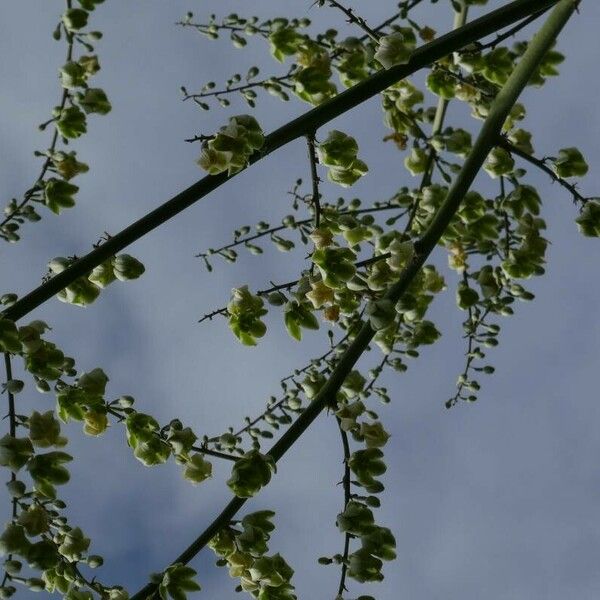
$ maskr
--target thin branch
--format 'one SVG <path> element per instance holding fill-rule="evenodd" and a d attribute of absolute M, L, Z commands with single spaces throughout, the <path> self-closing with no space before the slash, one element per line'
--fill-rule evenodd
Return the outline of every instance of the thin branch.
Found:
<path fill-rule="evenodd" d="M 468 311 L 468 329 L 464 337 L 467 339 L 467 348 L 465 353 L 466 359 L 465 366 L 458 382 L 456 394 L 445 403 L 445 407 L 448 409 L 456 405 L 460 399 L 468 399 L 463 396 L 463 389 L 469 385 L 468 377 L 472 367 L 472 364 L 476 357 L 473 351 L 477 336 L 477 330 L 484 323 L 485 319 L 491 311 L 491 307 L 487 307 L 483 313 L 476 317 L 473 308 L 469 306 Z M 465 270 L 463 273 L 463 282 L 468 285 L 468 277 Z M 503 292 L 501 286 L 497 294 Z"/>
<path fill-rule="evenodd" d="M 337 424 L 339 429 L 342 441 L 343 453 L 344 473 L 342 481 L 344 493 L 344 511 L 351 499 L 351 474 L 349 465 L 350 457 L 350 450 L 347 433 L 342 429 L 340 417 L 336 417 Z M 343 592 L 347 590 L 345 583 L 347 572 L 347 561 L 349 553 L 349 549 L 351 534 L 347 532 L 345 534 L 341 573 L 338 588 L 338 598 L 342 596 Z"/>
<path fill-rule="evenodd" d="M 279 225 L 246 237 L 240 238 L 228 244 L 213 250 L 196 254 L 195 257 L 200 258 L 206 258 L 210 256 L 221 254 L 222 252 L 256 240 L 261 238 L 286 229 L 290 229 L 289 225 Z M 400 209 L 401 207 L 396 204 L 387 203 L 380 206 L 375 206 L 368 208 L 360 209 L 342 210 L 337 212 L 338 215 L 350 215 L 352 216 Z M 315 218 L 311 218 L 295 221 L 295 225 L 300 228 L 313 222 Z M 321 206 L 321 214 L 325 214 L 327 210 L 331 205 L 326 205 Z M 399 213 L 399 218 L 406 214 L 406 210 Z"/>
<path fill-rule="evenodd" d="M 358 26 L 365 32 L 367 36 L 377 42 L 379 41 L 379 36 L 377 32 L 369 27 L 365 19 L 362 17 L 354 13 L 353 9 L 346 7 L 336 0 L 317 0 L 317 3 L 322 7 L 326 1 L 331 7 L 339 9 L 347 18 L 347 22 Z"/>
<path fill-rule="evenodd" d="M 24 195 L 23 199 L 13 210 L 8 213 L 0 223 L 0 230 L 14 218 L 19 216 L 22 210 L 40 189 L 40 185 L 46 173 L 52 164 L 51 155 L 55 152 L 59 137 L 58 130 L 55 128 L 48 151 L 49 155 L 44 162 L 40 172 L 34 184 Z M 74 37 L 72 33 L 65 33 L 68 43 L 65 62 L 71 62 L 74 44 Z M 70 95 L 70 91 L 64 88 L 62 94 L 58 109 L 62 112 Z M 67 3 L 67 8 L 71 8 L 70 0 Z M 44 125 L 48 124 L 55 120 L 54 118 Z"/>
<path fill-rule="evenodd" d="M 316 359 L 312 359 L 309 363 L 302 368 L 295 371 L 293 375 L 290 375 L 282 379 L 281 382 L 292 380 L 299 375 L 307 372 L 309 369 L 325 360 L 347 341 L 350 336 L 350 332 L 349 331 L 335 344 L 332 343 L 328 351 Z M 362 317 L 362 311 L 361 314 Z"/>
<path fill-rule="evenodd" d="M 385 20 L 372 30 L 377 33 L 378 33 L 390 25 L 399 18 L 405 18 L 411 10 L 422 2 L 424 0 L 414 0 L 410 1 L 406 0 L 399 4 L 400 10 Z M 331 59 L 334 60 L 343 54 L 344 52 L 340 47 L 331 54 Z M 365 34 L 358 38 L 360 42 L 364 42 L 371 37 L 367 34 Z"/>
<path fill-rule="evenodd" d="M 513 36 L 526 27 L 535 21 L 548 11 L 550 7 L 547 7 L 533 14 L 506 32 L 496 37 L 495 39 L 488 43 L 484 44 L 477 43 L 475 44 L 477 51 L 481 52 L 489 49 L 493 49 L 504 41 Z"/>
<path fill-rule="evenodd" d="M 16 433 L 16 420 L 15 403 L 14 394 L 7 389 L 8 403 L 9 431 L 10 437 L 15 437 Z M 6 351 L 4 354 L 5 374 L 6 372 L 7 383 L 12 380 L 12 367 L 10 354 Z"/>
<path fill-rule="evenodd" d="M 481 87 L 481 83 L 472 81 L 463 76 L 461 73 L 454 71 L 443 66 L 443 65 L 438 64 L 434 67 L 437 69 L 452 77 L 464 85 L 472 87 L 484 97 L 489 99 L 493 99 L 495 97 L 495 93 L 484 89 Z M 492 87 L 497 90 L 496 86 Z M 487 80 L 484 81 L 489 84 Z M 494 84 L 490 84 L 490 88 L 491 86 Z"/>
<path fill-rule="evenodd" d="M 500 136 L 497 145 L 525 160 L 544 172 L 554 181 L 570 192 L 573 197 L 574 202 L 580 202 L 583 206 L 590 198 L 582 195 L 577 189 L 575 184 L 571 184 L 556 174 L 546 163 L 546 159 L 540 159 L 522 150 L 512 143 L 505 136 Z"/>
<path fill-rule="evenodd" d="M 386 364 L 388 364 L 389 356 L 388 354 L 385 354 L 378 365 L 374 368 L 375 376 L 371 379 L 367 385 L 364 390 L 365 393 L 370 391 L 374 386 L 382 372 Z M 396 334 L 400 328 L 401 320 L 395 330 Z"/>
<path fill-rule="evenodd" d="M 308 154 L 310 163 L 310 167 L 312 186 L 312 194 L 311 199 L 314 211 L 314 224 L 315 228 L 319 228 L 321 212 L 319 185 L 320 180 L 317 171 L 317 165 L 318 161 L 316 153 L 314 133 L 306 136 L 308 149 Z"/>
<path fill-rule="evenodd" d="M 279 77 L 272 77 L 258 82 L 254 82 L 235 87 L 231 87 L 217 91 L 194 94 L 185 94 L 184 101 L 189 98 L 200 99 L 210 97 L 214 97 L 257 87 L 262 87 L 266 84 L 276 82 L 290 89 L 293 88 L 289 82 L 298 65 L 294 63 L 287 74 Z M 407 15 L 410 10 L 422 2 L 422 0 L 414 0 L 411 2 L 403 2 L 399 5 L 403 8 L 371 30 L 378 37 L 379 32 L 399 18 Z M 207 25 L 198 24 L 186 22 L 178 22 L 177 25 L 194 27 L 202 33 L 207 33 L 202 28 L 206 29 Z M 344 53 L 343 49 L 338 48 L 332 52 L 330 58 L 334 60 Z M 242 32 L 242 27 L 227 26 L 222 28 L 228 29 L 234 32 Z M 264 37 L 268 36 L 268 30 L 257 30 Z M 359 38 L 360 41 L 364 41 L 372 35 L 366 34 Z"/>
<path fill-rule="evenodd" d="M 239 458 L 225 453 L 209 449 L 204 446 L 192 446 L 191 449 L 199 453 L 235 462 L 239 459 Z"/>
<path fill-rule="evenodd" d="M 272 76 L 263 80 L 248 83 L 233 87 L 229 87 L 215 91 L 195 93 L 192 94 L 186 93 L 181 100 L 185 101 L 192 99 L 197 100 L 212 97 L 216 97 L 227 94 L 236 92 L 240 92 L 257 87 L 264 87 L 274 83 L 291 87 L 286 85 L 287 82 L 295 70 L 295 65 L 292 65 L 287 74 L 275 77 Z"/>
<path fill-rule="evenodd" d="M 9 435 L 14 438 L 16 435 L 16 415 L 14 394 L 7 388 L 9 427 Z M 7 383 L 12 380 L 12 367 L 10 354 L 5 351 L 4 356 L 5 371 Z M 12 520 L 16 519 L 18 507 L 18 497 L 13 497 L 11 502 L 12 506 Z M 0 587 L 3 587 L 9 579 L 9 574 L 5 571 Z M 13 470 L 11 473 L 11 481 L 16 481 L 16 474 Z M 7 560 L 12 560 L 12 554 L 8 554 Z"/>
<path fill-rule="evenodd" d="M 204 315 L 203 317 L 198 320 L 198 323 L 201 323 L 207 320 L 212 320 L 215 316 L 220 315 L 224 315 L 228 312 L 226 307 L 222 307 Z"/>
<path fill-rule="evenodd" d="M 271 281 L 272 287 L 261 290 L 256 291 L 256 296 L 265 296 L 275 292 L 285 291 L 289 290 L 299 283 L 300 279 L 296 279 L 282 284 L 276 284 Z M 355 263 L 355 268 L 358 269 L 386 259 L 390 257 L 390 253 L 384 253 Z M 198 324 L 207 320 L 211 320 L 218 315 L 227 315 L 227 307 L 221 307 L 206 314 L 198 320 Z"/>
<path fill-rule="evenodd" d="M 268 407 L 265 411 L 234 433 L 234 436 L 238 437 L 246 432 L 270 414 L 281 408 L 288 398 L 284 397 Z M 319 363 L 328 358 L 335 350 L 338 346 L 346 341 L 350 334 L 346 334 L 338 343 L 338 344 L 329 348 L 324 354 L 317 358 L 310 361 L 306 366 L 301 369 L 298 369 L 294 374 L 281 379 L 281 383 L 294 378 L 299 374 L 304 373 L 314 366 L 315 363 Z M 208 441 L 213 442 L 219 438 L 212 438 Z"/>
<path fill-rule="evenodd" d="M 208 135 L 200 134 L 198 135 L 194 135 L 194 136 L 190 138 L 184 139 L 185 142 L 190 143 L 200 142 L 203 144 L 215 138 L 215 136 L 213 135 Z"/>
<path fill-rule="evenodd" d="M 282 284 L 273 285 L 273 287 L 267 289 L 261 290 L 256 292 L 257 295 L 261 296 L 269 294 L 277 291 L 290 289 L 297 284 L 300 280 L 295 280 Z M 355 263 L 355 268 L 358 269 L 386 259 L 390 257 L 390 253 L 385 253 Z"/>
<path fill-rule="evenodd" d="M 219 31 L 223 30 L 233 33 L 244 33 L 245 29 L 245 26 L 240 26 L 221 24 L 216 22 L 207 24 L 203 23 L 195 23 L 191 21 L 178 21 L 174 24 L 185 28 L 190 27 L 205 35 L 211 33 L 209 28 L 215 28 Z M 259 33 L 262 37 L 268 37 L 270 33 L 270 29 L 255 27 L 255 33 Z"/>
<path fill-rule="evenodd" d="M 504 234 L 505 232 L 504 249 L 505 255 L 502 259 L 507 260 L 509 257 L 511 246 L 511 238 L 512 232 L 510 226 L 510 222 L 508 212 L 505 210 L 501 210 L 504 223 Z M 500 180 L 500 202 L 504 201 L 506 194 L 505 177 L 501 175 Z"/>

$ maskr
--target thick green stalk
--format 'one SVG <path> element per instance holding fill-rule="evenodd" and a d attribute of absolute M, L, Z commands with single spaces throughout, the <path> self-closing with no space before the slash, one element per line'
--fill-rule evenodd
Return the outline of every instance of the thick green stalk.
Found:
<path fill-rule="evenodd" d="M 472 150 L 433 221 L 417 245 L 417 251 L 413 260 L 401 274 L 399 280 L 391 286 L 385 296 L 393 302 L 397 302 L 417 275 L 454 216 L 470 186 L 479 172 L 490 151 L 495 145 L 504 123 L 519 96 L 574 11 L 580 0 L 561 0 L 530 44 L 526 52 L 494 102 Z M 326 406 L 332 405 L 343 382 L 371 341 L 375 333 L 367 321 L 362 327 L 315 398 L 281 438 L 274 445 L 269 453 L 277 462 L 307 429 Z M 226 525 L 247 500 L 235 497 L 211 524 L 174 562 L 189 562 L 220 529 Z M 156 594 L 156 584 L 149 584 L 133 596 L 131 600 L 142 600 Z"/>
<path fill-rule="evenodd" d="M 441 132 L 443 125 L 449 102 L 447 99 L 440 97 L 436 111 L 432 128 L 432 135 L 435 135 Z M 466 24 L 468 16 L 468 6 L 465 0 L 460 1 L 460 10 L 455 12 L 453 30 L 459 29 Z"/>
<path fill-rule="evenodd" d="M 432 138 L 442 131 L 442 130 L 450 100 L 440 97 L 437 106 L 432 126 Z M 420 188 L 430 185 L 437 152 L 433 146 L 430 150 L 425 171 L 421 183 Z M 465 0 L 460 0 L 460 10 L 455 9 L 454 18 L 453 30 L 459 29 L 466 24 L 468 15 L 468 6 Z M 415 210 L 411 213 L 410 225 L 415 216 L 418 205 L 415 205 Z"/>
<path fill-rule="evenodd" d="M 556 4 L 558 0 L 517 0 L 492 12 L 415 50 L 407 64 L 399 65 L 380 71 L 366 80 L 281 127 L 266 137 L 264 147 L 250 159 L 250 164 L 254 163 L 294 140 L 312 133 L 328 122 L 369 99 L 395 83 L 451 53 L 549 6 Z M 31 292 L 3 311 L 0 315 L 15 321 L 28 314 L 81 276 L 85 276 L 94 268 L 199 200 L 232 178 L 225 173 L 205 177 L 106 241 L 91 252 L 77 260 L 68 268 Z"/>

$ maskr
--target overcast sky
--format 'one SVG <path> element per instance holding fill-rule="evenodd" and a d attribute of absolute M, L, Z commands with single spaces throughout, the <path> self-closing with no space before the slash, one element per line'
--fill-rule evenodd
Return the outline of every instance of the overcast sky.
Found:
<path fill-rule="evenodd" d="M 455 273 L 446 272 L 449 289 L 437 299 L 431 314 L 444 336 L 402 375 L 386 375 L 393 403 L 378 410 L 392 437 L 386 449 L 386 492 L 376 518 L 395 532 L 399 559 L 386 565 L 384 583 L 366 587 L 350 581 L 349 599 L 369 592 L 381 600 L 513 600 L 598 599 L 600 592 L 600 515 L 598 361 L 600 353 L 599 242 L 580 237 L 573 222 L 577 212 L 565 190 L 532 173 L 542 193 L 550 240 L 547 275 L 529 284 L 538 297 L 502 323 L 501 345 L 489 355 L 498 372 L 484 381 L 478 404 L 443 408 L 463 367 L 462 314 L 454 306 Z M 86 371 L 100 365 L 110 377 L 109 395 L 133 394 L 139 409 L 165 423 L 177 416 L 199 433 L 217 434 L 260 411 L 283 377 L 327 347 L 323 331 L 300 345 L 289 338 L 276 311 L 269 318 L 269 333 L 255 350 L 240 346 L 222 320 L 196 325 L 199 316 L 226 303 L 232 287 L 248 283 L 255 289 L 296 276 L 303 253 L 286 255 L 270 250 L 261 257 L 243 255 L 237 266 L 217 262 L 211 275 L 193 254 L 228 241 L 234 228 L 266 218 L 274 223 L 290 211 L 287 192 L 296 178 L 309 176 L 304 144 L 299 141 L 261 162 L 127 250 L 144 261 L 148 272 L 137 282 L 113 285 L 87 310 L 52 300 L 31 314 L 54 327 L 50 337 Z M 180 100 L 179 85 L 195 89 L 210 79 L 220 82 L 256 63 L 278 75 L 286 69 L 267 58 L 267 45 L 256 39 L 243 52 L 173 26 L 190 9 L 203 18 L 211 12 L 248 14 L 245 1 L 109 0 L 94 13 L 92 23 L 106 35 L 98 47 L 102 70 L 95 81 L 107 91 L 114 108 L 108 117 L 90 119 L 89 133 L 73 146 L 92 169 L 75 182 L 81 187 L 76 208 L 24 228 L 22 242 L 0 247 L 2 290 L 23 294 L 39 284 L 49 258 L 88 252 L 105 230 L 113 234 L 203 176 L 195 164 L 199 149 L 182 141 L 193 134 L 214 132 L 230 115 L 248 111 L 241 103 L 206 113 Z M 229 468 L 215 463 L 215 478 L 198 489 L 187 484 L 174 463 L 148 470 L 130 455 L 121 426 L 114 426 L 103 439 L 85 437 L 78 426 L 69 426 L 73 481 L 63 490 L 71 520 L 92 537 L 94 551 L 106 556 L 100 579 L 137 591 L 151 571 L 161 570 L 210 522 L 231 495 L 224 482 Z M 298 598 L 334 599 L 339 569 L 315 564 L 318 556 L 342 551 L 343 540 L 333 524 L 343 502 L 341 452 L 335 420 L 322 416 L 283 460 L 271 485 L 246 505 L 245 511 L 274 509 L 278 528 L 270 546 L 294 567 Z M 0 177 L 3 201 L 21 195 L 38 173 L 32 150 L 45 147 L 48 136 L 36 130 L 60 95 L 57 74 L 65 48 L 50 37 L 63 3 L 49 0 L 4 0 L 0 5 Z M 581 188 L 588 195 L 599 195 L 600 84 L 597 75 L 599 3 L 585 0 L 558 44 L 568 57 L 559 78 L 525 94 L 537 155 L 553 154 L 561 147 L 578 146 L 592 167 Z M 386 133 L 376 99 L 330 124 L 355 136 L 371 172 L 350 193 L 367 199 L 384 199 L 415 180 L 397 167 L 398 156 L 380 143 Z M 197 597 L 233 599 L 235 584 L 207 549 L 193 562 L 204 590 Z M 282 14 L 311 17 L 322 26 L 343 26 L 338 13 L 303 2 L 261 0 L 251 6 L 262 17 Z M 309 108 L 298 101 L 284 104 L 265 96 L 256 113 L 267 132 Z M 420 20 L 443 32 L 452 23 L 448 1 L 422 8 Z M 394 2 L 352 2 L 372 24 L 393 12 Z M 21 410 L 52 408 L 52 396 L 41 396 L 29 387 L 19 399 Z M 325 198 L 337 198 L 341 189 L 324 185 Z M 439 250 L 431 259 L 443 269 L 447 261 Z"/>

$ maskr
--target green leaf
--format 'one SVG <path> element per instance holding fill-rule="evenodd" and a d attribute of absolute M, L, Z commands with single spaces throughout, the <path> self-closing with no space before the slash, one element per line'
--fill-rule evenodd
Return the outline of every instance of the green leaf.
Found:
<path fill-rule="evenodd" d="M 59 174 L 67 181 L 80 174 L 89 171 L 89 168 L 87 164 L 80 162 L 76 159 L 76 152 L 74 151 L 67 153 L 59 151 L 50 154 L 52 164 Z"/>
<path fill-rule="evenodd" d="M 361 535 L 369 531 L 372 527 L 374 523 L 374 517 L 371 509 L 359 502 L 352 500 L 348 502 L 344 511 L 337 516 L 337 525 L 341 532 L 348 533 L 355 535 Z"/>
<path fill-rule="evenodd" d="M 20 514 L 17 522 L 24 527 L 29 536 L 35 536 L 47 532 L 49 529 L 49 520 L 47 511 L 40 505 L 32 504 L 27 510 L 23 510 Z"/>
<path fill-rule="evenodd" d="M 160 581 L 158 590 L 162 600 L 168 600 L 169 596 L 175 600 L 185 600 L 187 596 L 186 592 L 198 591 L 202 588 L 193 579 L 196 575 L 196 571 L 190 567 L 180 563 L 176 563 L 168 567 L 164 572 Z"/>
<path fill-rule="evenodd" d="M 588 200 L 584 206 L 579 217 L 575 220 L 582 234 L 587 237 L 600 237 L 600 202 L 593 200 Z"/>
<path fill-rule="evenodd" d="M 0 316 L 0 350 L 4 352 L 10 352 L 15 353 L 20 352 L 22 347 L 17 328 L 14 322 Z"/>
<path fill-rule="evenodd" d="M 108 420 L 106 412 L 102 410 L 97 411 L 95 410 L 86 410 L 84 417 L 84 431 L 87 435 L 94 436 L 100 436 L 108 427 Z"/>
<path fill-rule="evenodd" d="M 295 54 L 304 37 L 291 27 L 283 27 L 272 32 L 268 38 L 270 45 L 271 52 L 275 59 L 282 63 L 286 56 L 289 56 Z"/>
<path fill-rule="evenodd" d="M 83 28 L 87 25 L 89 15 L 87 11 L 82 9 L 76 8 L 73 8 L 66 10 L 62 17 L 62 21 L 66 28 L 70 31 L 75 31 L 79 30 Z"/>
<path fill-rule="evenodd" d="M 390 436 L 385 430 L 380 422 L 375 422 L 371 424 L 362 422 L 360 429 L 359 434 L 364 440 L 367 448 L 381 448 L 386 444 Z"/>
<path fill-rule="evenodd" d="M 455 97 L 455 89 L 458 81 L 448 73 L 439 69 L 435 69 L 427 76 L 427 87 L 435 94 L 444 99 L 449 100 Z"/>
<path fill-rule="evenodd" d="M 100 288 L 103 289 L 111 283 L 116 280 L 116 275 L 114 274 L 113 259 L 109 259 L 94 268 L 88 278 L 88 280 Z"/>
<path fill-rule="evenodd" d="M 90 539 L 85 536 L 79 527 L 76 527 L 65 533 L 61 544 L 59 545 L 58 550 L 60 554 L 70 561 L 78 561 L 87 550 L 90 544 Z"/>
<path fill-rule="evenodd" d="M 201 453 L 197 453 L 192 456 L 187 463 L 184 472 L 184 478 L 193 483 L 194 484 L 198 484 L 211 477 L 212 475 L 212 464 L 204 459 Z"/>
<path fill-rule="evenodd" d="M 284 318 L 285 325 L 291 337 L 299 341 L 302 339 L 302 328 L 313 330 L 319 329 L 319 324 L 315 315 L 306 303 L 300 303 L 295 301 L 287 302 Z"/>
<path fill-rule="evenodd" d="M 249 570 L 250 575 L 252 580 L 263 586 L 274 588 L 278 588 L 290 581 L 294 571 L 279 553 L 271 557 L 267 556 L 263 556 L 257 559 Z"/>
<path fill-rule="evenodd" d="M 122 254 L 117 256 L 113 260 L 113 269 L 115 277 L 121 281 L 126 281 L 139 278 L 145 271 L 144 265 L 137 259 L 127 254 Z"/>
<path fill-rule="evenodd" d="M 376 526 L 370 529 L 367 533 L 361 535 L 361 543 L 364 550 L 375 556 L 384 560 L 394 560 L 396 557 L 395 547 L 396 549 L 396 542 L 392 533 L 388 528 Z"/>
<path fill-rule="evenodd" d="M 559 156 L 553 162 L 553 169 L 557 176 L 562 178 L 581 177 L 587 174 L 589 168 L 581 152 L 575 147 L 561 149 L 559 152 Z"/>
<path fill-rule="evenodd" d="M 333 289 L 339 289 L 355 275 L 356 269 L 354 262 L 356 254 L 348 248 L 340 248 L 328 247 L 318 249 L 312 254 L 312 259 L 319 269 L 325 285 Z"/>
<path fill-rule="evenodd" d="M 336 167 L 349 168 L 357 157 L 358 149 L 358 144 L 354 138 L 338 130 L 330 131 L 326 140 L 318 145 L 317 152 L 319 158 L 319 162 L 327 166 Z"/>
<path fill-rule="evenodd" d="M 23 526 L 15 523 L 9 523 L 0 537 L 0 555 L 13 554 L 25 555 L 30 545 L 25 534 L 25 530 Z"/>
<path fill-rule="evenodd" d="M 457 293 L 457 304 L 461 309 L 465 310 L 476 304 L 479 300 L 479 297 L 476 291 L 465 283 L 461 281 L 458 286 Z"/>
<path fill-rule="evenodd" d="M 54 411 L 51 410 L 41 414 L 35 410 L 28 419 L 29 437 L 34 446 L 44 448 L 55 445 L 64 443 L 64 438 L 60 438 L 60 424 L 54 415 Z"/>
<path fill-rule="evenodd" d="M 56 123 L 56 127 L 61 136 L 65 138 L 72 139 L 78 138 L 87 131 L 86 117 L 79 107 L 75 106 L 62 109 L 62 110 Z"/>
<path fill-rule="evenodd" d="M 257 338 L 263 337 L 266 332 L 266 324 L 259 318 L 267 313 L 262 299 L 258 296 L 251 294 L 246 285 L 232 290 L 232 297 L 227 307 L 229 318 L 229 327 L 243 345 L 255 346 Z"/>
<path fill-rule="evenodd" d="M 33 455 L 34 451 L 33 446 L 29 438 L 17 438 L 7 434 L 0 439 L 0 465 L 7 467 L 12 471 L 17 471 L 27 463 Z"/>
<path fill-rule="evenodd" d="M 379 46 L 374 56 L 377 61 L 382 64 L 386 70 L 397 64 L 406 64 L 409 60 L 412 53 L 416 47 L 416 37 L 412 28 L 404 27 L 391 34 L 383 36 L 379 39 Z"/>
<path fill-rule="evenodd" d="M 53 568 L 58 564 L 61 559 L 54 543 L 48 539 L 44 539 L 30 546 L 27 551 L 25 556 L 30 567 L 45 571 L 44 578 L 48 583 L 49 579 L 45 576 L 48 570 Z M 59 581 L 54 580 L 58 589 L 61 585 Z M 68 585 L 62 589 L 66 592 Z"/>
<path fill-rule="evenodd" d="M 502 148 L 496 147 L 489 154 L 486 162 L 483 167 L 493 179 L 494 178 L 511 174 L 514 168 L 514 160 L 509 152 Z"/>
<path fill-rule="evenodd" d="M 90 88 L 86 90 L 84 94 L 79 94 L 77 97 L 79 105 L 87 114 L 94 113 L 104 115 L 108 114 L 112 108 L 111 104 L 108 99 L 106 93 L 101 88 Z"/>
<path fill-rule="evenodd" d="M 62 87 L 70 90 L 79 87 L 85 87 L 86 84 L 87 74 L 83 66 L 79 62 L 69 61 L 60 69 L 60 78 Z"/>
<path fill-rule="evenodd" d="M 254 496 L 260 489 L 268 484 L 272 475 L 276 470 L 275 463 L 271 456 L 262 454 L 256 450 L 251 450 L 238 459 L 234 465 L 232 471 L 232 476 L 226 483 L 236 496 L 246 498 Z"/>
<path fill-rule="evenodd" d="M 96 368 L 88 372 L 81 374 L 77 383 L 78 387 L 84 391 L 86 395 L 95 396 L 103 396 L 105 392 L 105 389 L 109 379 L 101 368 Z"/>
<path fill-rule="evenodd" d="M 34 480 L 36 484 L 36 488 L 42 490 L 49 490 L 55 485 L 62 485 L 68 482 L 70 478 L 68 470 L 61 465 L 72 460 L 71 456 L 64 452 L 54 451 L 44 454 L 40 454 L 31 458 L 27 465 L 27 469 Z"/>
<path fill-rule="evenodd" d="M 93 11 L 98 4 L 102 4 L 105 0 L 78 0 L 79 4 L 85 9 L 89 11 Z"/>
<path fill-rule="evenodd" d="M 378 582 L 383 580 L 383 575 L 381 571 L 383 565 L 382 561 L 374 556 L 368 550 L 360 549 L 355 552 L 350 554 L 348 560 L 348 576 L 362 583 L 367 582 Z"/>
<path fill-rule="evenodd" d="M 45 204 L 50 210 L 56 214 L 60 213 L 62 209 L 74 207 L 75 203 L 74 195 L 78 192 L 79 187 L 64 180 L 53 178 L 49 178 L 44 185 L 44 198 Z"/>

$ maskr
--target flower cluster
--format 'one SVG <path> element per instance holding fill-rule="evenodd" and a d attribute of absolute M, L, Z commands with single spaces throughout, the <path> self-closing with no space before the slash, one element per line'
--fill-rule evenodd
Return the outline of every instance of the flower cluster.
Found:
<path fill-rule="evenodd" d="M 125 281 L 137 279 L 144 273 L 145 267 L 139 260 L 127 254 L 123 254 L 112 257 L 93 269 L 89 275 L 80 277 L 66 287 L 57 294 L 57 298 L 63 302 L 81 306 L 86 306 L 94 302 L 100 294 L 101 290 L 116 280 Z M 49 270 L 51 274 L 59 274 L 69 267 L 77 258 L 56 257 L 49 262 Z"/>
<path fill-rule="evenodd" d="M 262 130 L 254 117 L 247 115 L 240 115 L 230 118 L 227 126 L 222 127 L 218 133 L 205 143 L 198 161 L 199 166 L 212 175 L 226 171 L 230 175 L 235 174 L 247 166 L 249 160 L 253 153 L 261 148 L 264 142 L 264 136 Z"/>
<path fill-rule="evenodd" d="M 266 510 L 248 514 L 239 522 L 223 529 L 209 542 L 209 546 L 220 558 L 217 564 L 221 566 L 228 566 L 230 577 L 241 579 L 237 591 L 246 591 L 259 600 L 297 600 L 291 580 L 294 571 L 280 554 L 267 555 L 270 536 L 275 527 L 271 521 L 276 513 Z"/>
<path fill-rule="evenodd" d="M 357 158 L 358 149 L 358 145 L 355 139 L 338 130 L 333 130 L 328 135 L 327 139 L 318 145 L 317 152 L 321 163 L 329 167 L 328 177 L 331 181 L 344 187 L 348 187 L 352 185 L 369 170 L 367 166 L 362 160 Z"/>
<path fill-rule="evenodd" d="M 229 327 L 239 340 L 245 345 L 251 346 L 256 345 L 256 339 L 263 337 L 266 332 L 266 326 L 260 317 L 267 313 L 263 301 L 260 297 L 254 295 L 249 291 L 247 286 L 243 286 L 233 290 L 231 300 L 227 307 L 227 311 L 229 315 Z"/>
<path fill-rule="evenodd" d="M 54 32 L 54 40 L 66 39 L 67 45 L 67 59 L 59 71 L 59 78 L 63 93 L 60 104 L 53 108 L 51 118 L 39 127 L 44 131 L 51 123 L 55 128 L 56 132 L 48 149 L 35 151 L 36 155 L 45 159 L 39 178 L 20 200 L 12 199 L 4 209 L 5 217 L 0 224 L 0 237 L 11 242 L 19 241 L 19 228 L 25 220 L 35 222 L 41 219 L 34 205 L 42 204 L 55 214 L 59 214 L 62 210 L 73 207 L 79 187 L 70 181 L 75 177 L 90 170 L 88 165 L 78 160 L 76 151 L 58 150 L 60 140 L 65 144 L 84 135 L 88 128 L 87 119 L 90 114 L 106 115 L 112 108 L 104 89 L 90 86 L 90 79 L 100 71 L 100 62 L 94 51 L 94 44 L 103 37 L 101 32 L 87 29 L 91 13 L 103 0 L 78 0 L 80 7 L 72 7 L 69 2 Z M 75 46 L 81 47 L 85 53 L 75 56 Z"/>

